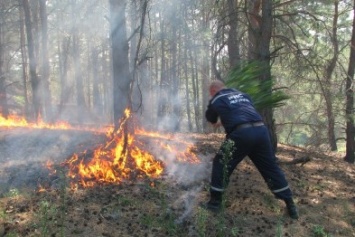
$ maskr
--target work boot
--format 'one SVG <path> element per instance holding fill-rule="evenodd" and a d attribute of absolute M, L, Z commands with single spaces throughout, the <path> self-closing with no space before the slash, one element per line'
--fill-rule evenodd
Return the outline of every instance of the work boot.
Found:
<path fill-rule="evenodd" d="M 286 199 L 284 200 L 286 204 L 287 209 L 289 216 L 293 219 L 298 219 L 299 217 L 298 211 L 296 206 L 292 198 L 288 199 Z"/>
<path fill-rule="evenodd" d="M 220 210 L 222 206 L 222 192 L 214 191 L 210 191 L 210 199 L 207 203 L 203 205 L 204 208 L 211 211 L 216 212 L 220 211 Z"/>
<path fill-rule="evenodd" d="M 205 209 L 207 209 L 211 211 L 216 212 L 220 211 L 221 207 L 221 202 L 216 200 L 212 200 L 212 199 L 205 204 Z"/>

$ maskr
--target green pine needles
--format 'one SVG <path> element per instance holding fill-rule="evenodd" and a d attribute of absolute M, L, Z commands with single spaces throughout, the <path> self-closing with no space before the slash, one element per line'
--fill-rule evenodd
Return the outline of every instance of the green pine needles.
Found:
<path fill-rule="evenodd" d="M 248 62 L 243 62 L 238 65 L 231 70 L 227 75 L 225 82 L 228 87 L 236 88 L 241 91 L 250 95 L 257 110 L 260 110 L 268 108 L 273 108 L 278 107 L 284 105 L 286 100 L 290 98 L 287 94 L 285 94 L 282 90 L 273 88 L 274 86 L 274 82 L 271 77 L 265 80 L 261 80 L 262 75 L 265 73 L 265 70 L 269 70 L 269 65 L 266 65 L 259 61 L 252 61 Z"/>

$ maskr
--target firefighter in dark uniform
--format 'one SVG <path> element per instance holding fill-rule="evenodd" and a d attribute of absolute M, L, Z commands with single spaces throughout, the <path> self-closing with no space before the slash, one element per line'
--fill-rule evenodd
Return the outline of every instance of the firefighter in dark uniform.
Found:
<path fill-rule="evenodd" d="M 285 201 L 289 216 L 294 219 L 298 219 L 298 212 L 292 197 L 292 193 L 284 174 L 277 163 L 270 140 L 269 133 L 267 128 L 262 121 L 262 117 L 253 106 L 251 98 L 246 94 L 234 89 L 226 88 L 222 81 L 213 81 L 210 86 L 209 91 L 212 98 L 209 102 L 205 115 L 207 120 L 215 126 L 220 124 L 224 127 L 226 134 L 226 139 L 217 153 L 213 161 L 210 191 L 210 199 L 205 208 L 215 211 L 220 210 L 222 203 L 222 195 L 228 184 L 229 178 L 236 166 L 247 156 L 249 157 L 262 176 L 275 197 Z M 232 140 L 232 155 L 226 162 L 225 158 L 226 148 L 225 143 Z"/>

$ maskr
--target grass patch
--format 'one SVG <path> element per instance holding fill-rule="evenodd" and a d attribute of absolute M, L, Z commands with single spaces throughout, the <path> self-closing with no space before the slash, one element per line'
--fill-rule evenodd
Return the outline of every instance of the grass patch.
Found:
<path fill-rule="evenodd" d="M 200 237 L 205 237 L 207 232 L 208 216 L 208 211 L 202 208 L 199 208 L 197 211 L 197 212 L 194 222 L 195 220 L 195 223 L 197 234 Z"/>
<path fill-rule="evenodd" d="M 263 197 L 263 201 L 267 208 L 272 211 L 276 213 L 276 214 L 280 214 L 281 213 L 281 209 L 277 199 L 275 199 L 275 197 L 271 195 L 267 194 L 266 193 Z"/>
<path fill-rule="evenodd" d="M 333 237 L 325 231 L 324 227 L 319 225 L 315 225 L 314 227 L 313 225 L 312 232 L 312 236 L 315 237 Z"/>

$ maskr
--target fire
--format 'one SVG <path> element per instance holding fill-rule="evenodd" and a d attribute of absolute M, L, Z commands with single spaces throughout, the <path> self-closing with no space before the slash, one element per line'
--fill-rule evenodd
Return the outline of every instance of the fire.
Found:
<path fill-rule="evenodd" d="M 169 134 L 163 134 L 156 132 L 152 132 L 146 131 L 142 129 L 138 129 L 135 133 L 143 136 L 147 136 L 154 139 L 157 139 L 157 143 L 161 148 L 170 152 L 171 153 L 176 155 L 177 160 L 181 162 L 196 163 L 200 163 L 200 160 L 193 151 L 195 148 L 194 144 L 181 137 L 177 135 Z M 171 144 L 167 143 L 170 141 Z"/>
<path fill-rule="evenodd" d="M 78 154 L 74 154 L 60 165 L 67 169 L 67 175 L 71 181 L 71 188 L 76 189 L 79 187 L 91 187 L 97 184 L 104 184 L 113 183 L 118 184 L 126 180 L 138 179 L 146 177 L 153 178 L 160 178 L 164 172 L 164 166 L 173 158 L 175 162 L 201 163 L 194 151 L 194 145 L 182 137 L 180 138 L 176 135 L 153 132 L 146 131 L 142 129 L 127 129 L 127 123 L 132 114 L 127 108 L 124 117 L 120 122 L 120 126 L 116 131 L 111 127 L 106 128 L 106 132 L 107 142 L 91 150 L 87 150 Z M 64 122 L 62 122 L 50 125 L 40 121 L 36 123 L 28 123 L 25 119 L 15 116 L 11 116 L 6 119 L 0 116 L 0 126 L 5 127 L 24 127 L 54 129 L 63 129 L 88 130 L 84 128 L 75 128 Z M 56 171 L 52 162 L 47 162 L 46 166 L 53 175 Z M 148 137 L 150 142 L 146 143 Z"/>
<path fill-rule="evenodd" d="M 99 183 L 103 184 L 108 183 L 120 183 L 125 180 L 129 180 L 146 177 L 153 178 L 158 178 L 164 173 L 164 166 L 168 160 L 164 153 L 175 157 L 177 162 L 199 163 L 200 161 L 193 152 L 194 145 L 183 139 L 178 139 L 172 135 L 168 134 L 162 134 L 155 132 L 149 132 L 142 129 L 135 129 L 130 132 L 124 130 L 125 126 L 131 115 L 130 111 L 126 109 L 125 115 L 121 122 L 119 127 L 115 133 L 112 128 L 106 134 L 108 139 L 107 143 L 98 147 L 92 151 L 86 151 L 80 154 L 75 154 L 63 164 L 69 169 L 68 175 L 72 180 L 72 188 L 75 189 L 79 186 L 86 187 L 91 187 Z M 147 144 L 141 140 L 148 137 L 152 140 L 154 139 L 154 149 L 159 153 L 154 155 L 148 151 Z M 155 158 L 159 155 L 160 159 Z"/>
<path fill-rule="evenodd" d="M 42 118 L 38 118 L 37 122 L 29 122 L 23 117 L 22 117 L 15 115 L 10 115 L 6 117 L 6 118 L 0 115 L 0 127 L 7 128 L 20 127 L 38 129 L 64 130 L 78 130 L 85 131 L 100 132 L 104 132 L 110 129 L 111 128 L 101 128 L 83 127 L 77 128 L 79 127 L 74 127 L 67 122 L 63 121 L 58 121 L 54 123 L 48 123 L 44 122 Z"/>
<path fill-rule="evenodd" d="M 52 124 L 45 123 L 40 117 L 37 123 L 32 123 L 28 122 L 25 118 L 14 115 L 10 115 L 6 118 L 0 115 L 0 126 L 9 128 L 10 127 L 27 127 L 39 129 L 44 129 L 42 128 L 51 129 L 61 129 L 65 130 L 70 129 L 74 129 L 68 123 L 64 122 L 59 122 Z"/>
<path fill-rule="evenodd" d="M 134 137 L 132 135 L 128 135 L 127 143 L 125 147 L 124 137 L 122 133 L 121 136 L 114 137 L 114 141 L 108 146 L 101 146 L 96 149 L 89 155 L 87 151 L 79 155 L 75 154 L 67 161 L 63 165 L 67 166 L 69 170 L 68 175 L 72 180 L 76 180 L 84 187 L 89 187 L 93 186 L 97 183 L 121 183 L 123 180 L 131 178 L 138 173 L 137 177 L 143 177 L 143 175 L 153 178 L 159 177 L 163 171 L 163 163 L 154 159 L 154 156 L 147 152 L 140 149 L 135 143 Z M 76 187 L 75 181 L 72 188 Z"/>

